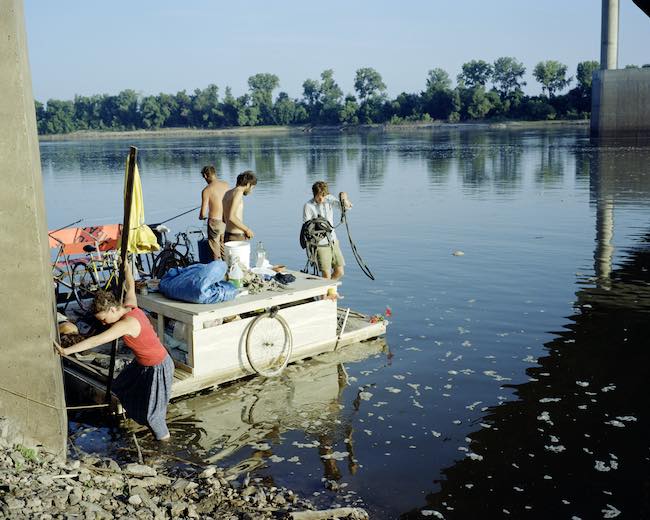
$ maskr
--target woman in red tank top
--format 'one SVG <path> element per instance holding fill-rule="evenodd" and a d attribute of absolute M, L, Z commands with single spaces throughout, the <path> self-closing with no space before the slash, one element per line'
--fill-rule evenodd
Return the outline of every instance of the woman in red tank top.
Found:
<path fill-rule="evenodd" d="M 128 261 L 125 270 L 125 286 L 126 294 L 122 305 L 109 291 L 98 291 L 93 304 L 93 312 L 96 318 L 105 325 L 111 326 L 103 332 L 88 338 L 68 348 L 57 347 L 61 355 L 69 355 L 87 350 L 122 338 L 127 347 L 133 351 L 135 359 L 119 373 L 113 384 L 113 391 L 120 400 L 129 417 L 141 424 L 148 425 L 158 440 L 168 440 L 170 436 L 166 423 L 166 413 L 173 381 L 174 365 L 172 360 L 143 311 L 137 307 L 134 281 Z"/>

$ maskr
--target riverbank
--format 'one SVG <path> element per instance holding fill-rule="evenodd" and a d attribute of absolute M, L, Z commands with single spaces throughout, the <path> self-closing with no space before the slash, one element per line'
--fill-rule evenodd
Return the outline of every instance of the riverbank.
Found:
<path fill-rule="evenodd" d="M 274 126 L 240 127 L 217 129 L 169 128 L 154 130 L 110 131 L 79 131 L 66 134 L 40 135 L 39 140 L 44 142 L 55 141 L 109 139 L 145 139 L 168 138 L 224 136 L 264 136 L 313 133 L 318 132 L 331 133 L 352 132 L 451 129 L 507 129 L 528 128 L 533 129 L 563 127 L 588 127 L 590 120 L 544 120 L 542 121 L 515 121 L 447 123 L 438 121 L 430 122 L 416 122 L 384 125 L 380 124 L 345 126 Z"/>
<path fill-rule="evenodd" d="M 263 484 L 261 480 L 235 474 L 210 465 L 195 470 L 184 468 L 166 470 L 159 464 L 143 464 L 141 452 L 139 461 L 119 464 L 112 459 L 77 453 L 77 459 L 60 462 L 51 454 L 19 445 L 13 447 L 1 434 L 2 419 L 0 419 L 0 519 L 38 518 L 42 520 L 65 519 L 75 517 L 91 519 L 133 518 L 148 519 L 269 519 L 322 520 L 330 518 L 367 519 L 368 515 L 363 509 L 352 507 L 319 510 L 309 501 L 299 497 L 292 490 Z M 164 457 L 164 444 L 159 455 Z"/>

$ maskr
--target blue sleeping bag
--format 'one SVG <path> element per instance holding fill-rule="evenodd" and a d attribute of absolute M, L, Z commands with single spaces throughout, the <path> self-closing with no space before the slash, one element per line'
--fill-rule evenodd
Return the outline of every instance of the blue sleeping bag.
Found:
<path fill-rule="evenodd" d="M 206 264 L 194 264 L 187 267 L 171 268 L 163 277 L 160 282 L 160 292 L 166 297 L 171 299 L 203 304 L 227 301 L 234 299 L 238 290 L 230 283 L 223 280 L 228 265 L 219 259 Z"/>

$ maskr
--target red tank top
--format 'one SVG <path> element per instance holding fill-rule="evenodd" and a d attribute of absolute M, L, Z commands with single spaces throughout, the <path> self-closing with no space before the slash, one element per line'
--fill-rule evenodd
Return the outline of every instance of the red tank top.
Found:
<path fill-rule="evenodd" d="M 142 310 L 136 307 L 129 311 L 125 316 L 133 317 L 139 322 L 141 330 L 139 335 L 135 337 L 126 334 L 123 338 L 124 342 L 133 352 L 138 363 L 144 366 L 152 366 L 160 364 L 166 357 L 167 351 L 160 341 L 150 322 Z"/>

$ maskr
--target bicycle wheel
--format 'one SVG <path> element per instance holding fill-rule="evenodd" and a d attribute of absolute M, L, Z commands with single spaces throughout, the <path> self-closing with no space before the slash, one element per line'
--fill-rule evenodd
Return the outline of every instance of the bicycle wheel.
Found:
<path fill-rule="evenodd" d="M 92 268 L 83 262 L 78 262 L 73 265 L 72 274 L 72 291 L 81 310 L 85 312 L 89 310 L 91 305 L 88 299 L 94 297 L 94 293 L 98 288 L 98 282 Z"/>
<path fill-rule="evenodd" d="M 250 324 L 246 338 L 246 353 L 249 363 L 255 372 L 266 377 L 273 377 L 279 375 L 287 365 L 292 351 L 292 336 L 287 323 L 276 311 L 269 311 L 255 318 Z"/>
<path fill-rule="evenodd" d="M 171 250 L 160 252 L 156 258 L 152 267 L 152 276 L 155 278 L 161 279 L 168 270 L 175 267 L 184 267 L 186 264 L 181 256 L 176 252 Z"/>

